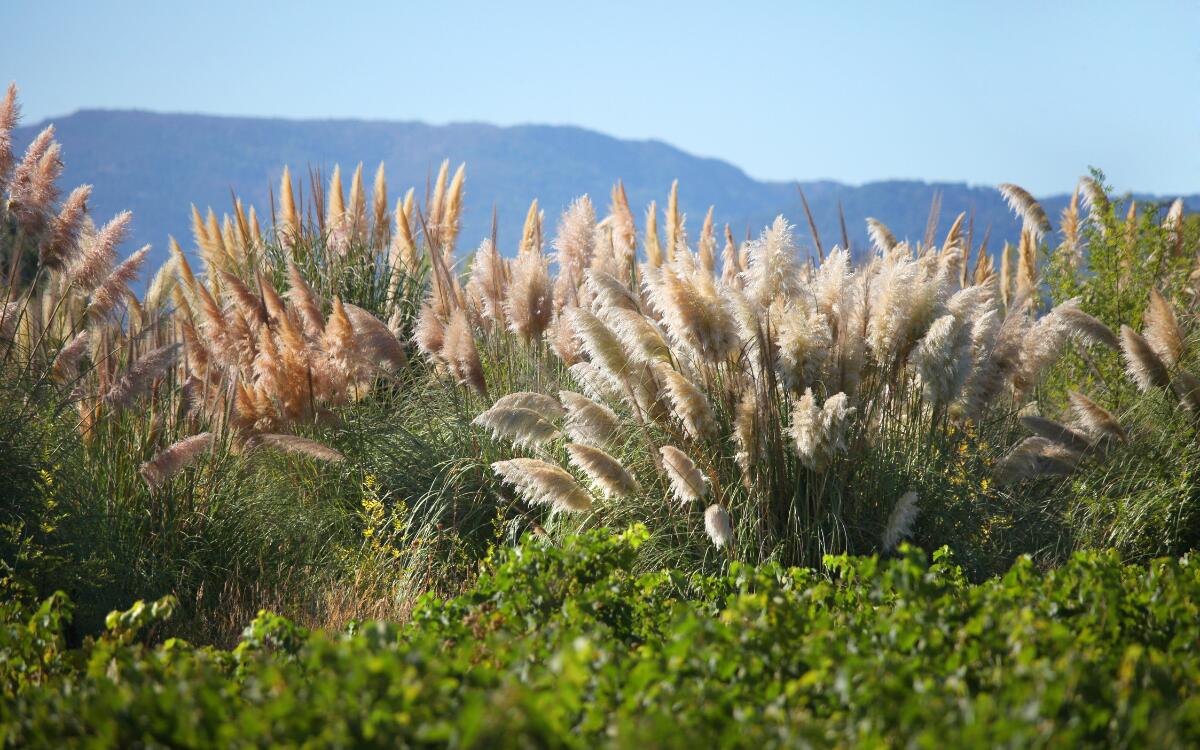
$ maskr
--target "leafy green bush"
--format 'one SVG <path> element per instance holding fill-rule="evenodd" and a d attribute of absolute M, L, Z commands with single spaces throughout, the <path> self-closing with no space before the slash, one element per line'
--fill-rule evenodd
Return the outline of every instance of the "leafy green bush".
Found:
<path fill-rule="evenodd" d="M 339 634 L 305 630 L 278 616 L 261 613 L 233 651 L 198 648 L 176 639 L 152 647 L 136 634 L 170 613 L 171 600 L 110 616 L 110 631 L 77 651 L 64 648 L 60 633 L 71 607 L 59 596 L 28 612 L 6 602 L 0 640 L 0 715 L 5 743 L 12 746 L 454 746 L 458 747 L 811 746 L 1185 746 L 1199 741 L 1200 564 L 1189 558 L 1126 567 L 1111 553 L 1079 554 L 1057 570 L 1041 574 L 1023 559 L 1004 577 L 971 585 L 943 550 L 929 559 L 908 547 L 895 559 L 829 557 L 823 571 L 733 564 L 720 576 L 632 572 L 647 532 L 636 526 L 620 536 L 591 532 L 561 548 L 533 542 L 494 553 L 473 590 L 448 601 L 426 596 L 407 624 L 360 623 Z"/>

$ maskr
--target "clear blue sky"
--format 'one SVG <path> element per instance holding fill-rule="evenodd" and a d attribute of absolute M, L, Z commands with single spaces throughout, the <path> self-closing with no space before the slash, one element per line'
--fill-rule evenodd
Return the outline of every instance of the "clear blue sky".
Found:
<path fill-rule="evenodd" d="M 1102 166 L 1117 187 L 1167 193 L 1200 192 L 1200 0 L 1169 2 L 815 2 L 741 3 L 511 2 L 134 2 L 6 0 L 1 6 L 0 78 L 20 83 L 27 122 L 92 106 L 247 115 L 576 124 L 621 137 L 662 139 L 696 154 L 725 158 L 759 178 L 837 179 L 852 182 L 895 177 L 1020 183 L 1039 193 L 1067 191 L 1089 164 Z"/>

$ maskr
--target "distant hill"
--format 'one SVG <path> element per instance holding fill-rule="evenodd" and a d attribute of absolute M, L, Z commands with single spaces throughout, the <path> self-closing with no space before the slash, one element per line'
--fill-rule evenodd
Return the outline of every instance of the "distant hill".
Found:
<path fill-rule="evenodd" d="M 467 163 L 465 218 L 459 248 L 471 248 L 489 233 L 493 204 L 498 212 L 502 250 L 513 252 L 530 199 L 538 198 L 547 215 L 547 231 L 552 233 L 558 216 L 574 197 L 587 192 L 602 212 L 607 206 L 610 186 L 622 178 L 636 211 L 653 199 L 663 205 L 672 180 L 680 179 L 682 203 L 693 238 L 709 205 L 715 205 L 718 223 L 730 223 L 737 237 L 756 234 L 780 212 L 798 226 L 798 236 L 808 244 L 809 234 L 795 183 L 756 181 L 726 161 L 693 156 L 662 142 L 621 140 L 576 127 L 534 125 L 506 127 L 469 123 L 434 126 L 420 123 L 346 120 L 300 121 L 124 111 L 89 110 L 54 119 L 66 162 L 65 185 L 93 183 L 93 213 L 102 221 L 124 208 L 134 211 L 133 237 L 125 252 L 151 242 L 155 261 L 164 258 L 169 233 L 190 248 L 190 204 L 226 212 L 235 193 L 268 215 L 269 190 L 277 187 L 283 165 L 290 165 L 294 175 L 340 163 L 344 171 L 363 161 L 368 183 L 378 162 L 385 161 L 392 200 L 409 186 L 417 186 L 419 196 L 443 159 Z M 874 182 L 858 186 L 825 181 L 802 183 L 826 247 L 840 241 L 838 202 L 843 206 L 852 246 L 866 247 L 865 217 L 872 216 L 886 223 L 899 238 L 921 239 L 934 192 L 941 192 L 941 233 L 960 211 L 973 212 L 977 236 L 990 227 L 993 240 L 1012 239 L 1019 227 L 993 187 L 911 181 Z M 1042 197 L 1047 213 L 1055 218 L 1068 199 L 1065 195 Z M 21 150 L 45 123 L 19 129 L 15 135 Z M 1200 209 L 1200 195 L 1187 199 L 1191 210 Z"/>

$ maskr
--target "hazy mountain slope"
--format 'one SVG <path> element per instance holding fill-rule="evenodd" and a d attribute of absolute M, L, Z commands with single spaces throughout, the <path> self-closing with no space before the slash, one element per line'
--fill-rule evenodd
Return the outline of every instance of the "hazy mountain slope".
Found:
<path fill-rule="evenodd" d="M 779 212 L 795 223 L 807 244 L 808 231 L 794 183 L 756 182 L 739 169 L 721 160 L 696 157 L 661 142 L 620 140 L 575 127 L 547 126 L 499 127 L 473 123 L 432 126 L 415 122 L 306 121 L 92 110 L 54 119 L 67 165 L 64 185 L 94 184 L 93 212 L 103 220 L 126 207 L 135 213 L 134 236 L 125 251 L 152 242 L 155 260 L 163 258 L 168 233 L 190 248 L 189 204 L 226 211 L 235 192 L 267 213 L 269 189 L 276 188 L 283 164 L 290 164 L 294 175 L 305 175 L 309 168 L 328 170 L 338 161 L 347 172 L 362 160 L 368 184 L 379 161 L 385 162 L 393 201 L 409 186 L 417 186 L 419 196 L 443 157 L 467 162 L 466 215 L 460 248 L 473 246 L 489 232 L 492 205 L 497 207 L 503 248 L 511 253 L 530 199 L 538 197 L 552 231 L 560 211 L 576 196 L 588 192 L 601 210 L 607 207 L 610 185 L 623 178 L 632 204 L 639 209 L 655 198 L 662 207 L 672 179 L 680 178 L 682 202 L 693 237 L 709 204 L 716 205 L 718 222 L 729 222 L 740 239 L 748 230 L 755 234 Z M 991 226 L 993 239 L 1011 238 L 1018 227 L 994 189 L 954 183 L 930 184 L 913 181 L 890 181 L 851 186 L 825 181 L 803 184 L 827 247 L 840 240 L 836 205 L 842 201 L 852 242 L 860 248 L 866 244 L 864 219 L 871 215 L 887 223 L 898 237 L 922 237 L 933 191 L 942 192 L 941 232 L 959 211 L 974 211 L 977 233 Z M 43 124 L 18 129 L 16 143 L 22 150 Z M 1067 198 L 1061 195 L 1043 200 L 1048 212 L 1055 217 Z"/>

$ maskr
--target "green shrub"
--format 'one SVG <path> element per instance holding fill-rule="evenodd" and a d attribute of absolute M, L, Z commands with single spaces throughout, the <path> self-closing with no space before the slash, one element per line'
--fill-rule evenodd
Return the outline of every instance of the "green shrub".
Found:
<path fill-rule="evenodd" d="M 637 527 L 617 537 L 591 532 L 561 548 L 533 542 L 494 553 L 474 588 L 453 599 L 424 598 L 408 624 L 357 623 L 341 634 L 307 630 L 263 612 L 231 653 L 169 640 L 151 647 L 136 634 L 172 608 L 168 601 L 110 617 L 117 628 L 74 652 L 64 649 L 59 634 L 70 608 L 62 598 L 52 598 L 31 614 L 5 603 L 0 665 L 4 693 L 0 716 L 7 745 L 228 747 L 281 746 L 625 747 L 630 746 L 1184 746 L 1200 740 L 1200 699 L 1197 695 L 1200 564 L 1189 558 L 1125 567 L 1114 554 L 1080 553 L 1059 569 L 1042 575 L 1023 559 L 1004 577 L 971 585 L 943 550 L 929 559 L 908 547 L 895 559 L 830 557 L 822 571 L 734 564 L 719 577 L 633 573 L 646 532 Z"/>

